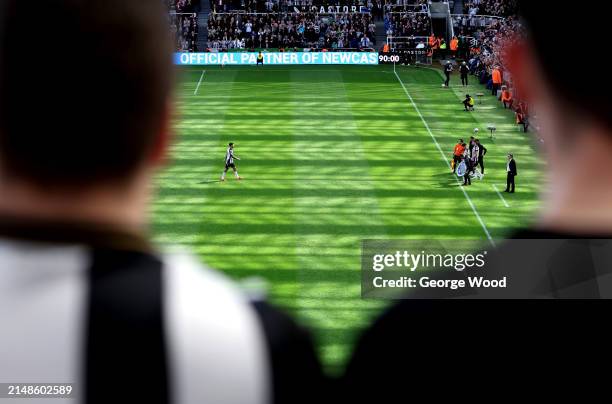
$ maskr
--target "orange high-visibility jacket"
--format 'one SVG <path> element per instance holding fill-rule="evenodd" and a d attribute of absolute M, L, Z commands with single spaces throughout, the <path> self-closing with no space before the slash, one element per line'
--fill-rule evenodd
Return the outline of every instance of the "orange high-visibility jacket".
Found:
<path fill-rule="evenodd" d="M 492 75 L 492 79 L 494 84 L 502 84 L 502 74 L 500 70 L 498 69 L 493 69 Z"/>
<path fill-rule="evenodd" d="M 508 102 L 512 101 L 512 93 L 508 90 L 504 90 L 502 93 L 501 100 L 504 102 Z"/>
<path fill-rule="evenodd" d="M 525 122 L 526 118 L 528 115 L 528 110 L 527 106 L 524 102 L 520 102 L 517 109 L 516 110 L 516 122 L 517 124 L 521 124 Z"/>
<path fill-rule="evenodd" d="M 462 144 L 457 144 L 454 149 L 454 155 L 459 157 L 462 156 L 465 150 L 465 147 L 462 146 Z"/>
<path fill-rule="evenodd" d="M 389 46 L 388 44 L 384 44 L 383 49 L 383 53 L 388 53 L 389 51 Z"/>
<path fill-rule="evenodd" d="M 451 51 L 456 51 L 458 48 L 458 44 L 459 42 L 457 38 L 455 37 L 451 39 L 450 43 L 450 47 Z"/>

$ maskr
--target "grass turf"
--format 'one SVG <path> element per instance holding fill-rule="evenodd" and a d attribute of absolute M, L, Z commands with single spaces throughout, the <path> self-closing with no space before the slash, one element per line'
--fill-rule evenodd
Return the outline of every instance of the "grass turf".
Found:
<path fill-rule="evenodd" d="M 312 328 L 324 363 L 332 373 L 341 369 L 360 330 L 383 308 L 384 302 L 360 300 L 360 240 L 365 239 L 430 239 L 449 238 L 486 239 L 484 229 L 446 165 L 458 137 L 468 139 L 475 127 L 481 128 L 480 138 L 488 149 L 485 179 L 466 190 L 491 237 L 500 238 L 529 223 L 538 207 L 540 163 L 530 135 L 518 131 L 512 113 L 505 111 L 488 92 L 474 113 L 465 113 L 460 102 L 467 90 L 458 86 L 454 76 L 451 89 L 441 88 L 441 74 L 433 69 L 397 67 L 398 78 L 390 65 L 372 67 L 340 66 L 203 68 L 183 69 L 178 92 L 179 119 L 176 125 L 178 138 L 173 151 L 173 164 L 158 177 L 159 190 L 154 210 L 155 232 L 158 242 L 185 245 L 197 253 L 207 264 L 237 278 L 260 276 L 270 283 L 270 298 Z M 493 187 L 505 189 L 505 153 L 514 152 L 519 170 L 516 195 L 504 195 L 508 208 Z M 219 182 L 227 142 L 235 141 L 239 172 L 245 181 Z M 401 85 L 400 78 L 445 154 L 444 160 L 419 115 Z M 488 140 L 487 124 L 494 123 L 498 129 L 495 141 Z M 478 85 L 466 89 L 473 94 L 486 91 Z"/>

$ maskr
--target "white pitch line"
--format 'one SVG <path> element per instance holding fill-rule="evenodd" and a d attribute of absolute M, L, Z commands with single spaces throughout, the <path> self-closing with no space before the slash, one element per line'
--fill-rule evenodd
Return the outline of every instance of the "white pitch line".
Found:
<path fill-rule="evenodd" d="M 498 188 L 494 183 L 493 185 L 492 185 L 498 195 L 502 201 L 503 203 L 506 208 L 510 208 L 510 206 L 505 199 L 501 193 Z"/>
<path fill-rule="evenodd" d="M 199 89 L 205 74 L 206 70 L 203 70 L 197 85 L 195 91 L 194 90 L 194 95 L 197 95 L 197 93 Z"/>
<path fill-rule="evenodd" d="M 428 132 L 437 148 L 443 160 L 450 170 L 451 168 L 450 164 L 440 145 L 434 135 L 419 109 L 414 100 L 406 88 L 403 82 L 397 73 L 397 71 L 394 71 L 395 75 L 402 87 L 404 91 Z M 455 179 L 482 228 L 487 238 L 494 248 L 496 244 L 484 222 L 477 210 L 471 198 L 459 180 L 455 176 Z"/>

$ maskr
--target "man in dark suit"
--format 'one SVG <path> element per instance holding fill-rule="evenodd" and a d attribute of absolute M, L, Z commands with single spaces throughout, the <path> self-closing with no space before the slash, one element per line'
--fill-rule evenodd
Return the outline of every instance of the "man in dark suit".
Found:
<path fill-rule="evenodd" d="M 508 161 L 506 169 L 507 169 L 507 186 L 505 192 L 510 193 L 515 193 L 515 178 L 517 175 L 517 168 L 516 163 L 512 154 L 508 154 Z"/>
<path fill-rule="evenodd" d="M 466 165 L 466 169 L 464 175 L 464 179 L 463 186 L 471 186 L 471 176 L 470 176 L 474 169 L 473 161 L 469 158 L 465 158 L 464 161 Z"/>

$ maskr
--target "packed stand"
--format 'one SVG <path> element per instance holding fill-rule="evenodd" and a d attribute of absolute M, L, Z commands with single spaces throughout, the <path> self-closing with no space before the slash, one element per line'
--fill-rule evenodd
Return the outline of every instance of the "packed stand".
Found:
<path fill-rule="evenodd" d="M 471 16 L 467 14 L 462 15 L 457 15 L 453 16 L 453 25 L 454 31 L 457 36 L 473 36 L 476 32 L 487 28 L 499 21 L 501 17 L 478 15 Z"/>
<path fill-rule="evenodd" d="M 355 48 L 369 48 L 375 44 L 375 26 L 369 13 L 360 13 L 321 14 L 313 12 L 301 12 L 297 13 L 248 14 L 242 13 L 218 14 L 210 13 L 208 23 L 208 48 L 221 50 L 237 48 L 245 48 L 249 49 L 260 48 L 277 48 L 281 49 L 294 48 L 323 48 L 332 49 Z"/>
<path fill-rule="evenodd" d="M 297 8 L 299 12 L 320 11 L 321 7 L 327 8 L 332 6 L 349 7 L 349 12 L 360 11 L 362 7 L 367 8 L 375 19 L 382 20 L 384 15 L 385 11 L 400 11 L 409 9 L 417 11 L 428 11 L 428 4 L 427 0 L 397 0 L 393 1 L 389 0 L 209 0 L 211 12 L 222 13 L 238 11 L 249 13 L 274 13 L 279 12 L 288 13 L 295 12 Z"/>
<path fill-rule="evenodd" d="M 169 19 L 170 27 L 176 39 L 176 43 L 175 50 L 183 52 L 197 52 L 198 30 L 198 22 L 197 11 L 199 10 L 200 0 L 167 0 L 169 11 Z"/>
<path fill-rule="evenodd" d="M 419 12 L 401 12 L 399 13 L 387 13 L 385 16 L 385 31 L 388 36 L 402 37 L 419 36 L 429 36 L 432 31 L 430 14 Z"/>
<path fill-rule="evenodd" d="M 429 12 L 429 1 L 425 0 L 385 0 L 383 1 L 385 12 L 398 11 L 404 11 L 425 12 Z"/>
<path fill-rule="evenodd" d="M 464 2 L 464 13 L 471 16 L 478 15 L 486 15 L 507 17 L 512 16 L 517 14 L 517 10 L 518 8 L 516 0 L 468 0 Z"/>
<path fill-rule="evenodd" d="M 505 67 L 507 62 L 507 49 L 518 40 L 524 36 L 524 29 L 519 19 L 514 16 L 509 18 L 497 21 L 486 29 L 479 32 L 478 36 L 470 41 L 469 55 L 467 63 L 471 73 L 477 77 L 480 83 L 486 85 L 487 89 L 491 90 L 492 94 L 498 98 L 505 108 L 509 108 L 515 111 L 517 124 L 522 126 L 526 133 L 530 125 L 530 112 L 527 104 L 520 99 L 520 94 L 516 94 L 511 77 Z"/>
<path fill-rule="evenodd" d="M 276 12 L 279 11 L 279 0 L 209 0 L 210 4 L 210 10 L 215 13 L 226 13 L 236 11 L 240 11 L 250 13 Z"/>

